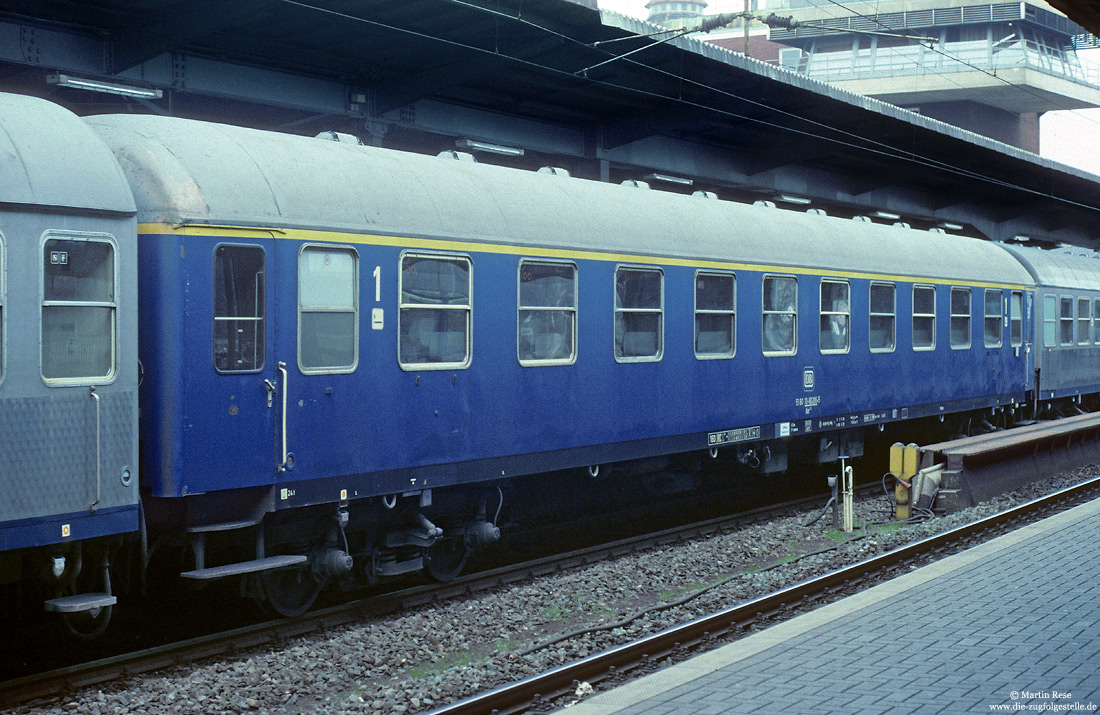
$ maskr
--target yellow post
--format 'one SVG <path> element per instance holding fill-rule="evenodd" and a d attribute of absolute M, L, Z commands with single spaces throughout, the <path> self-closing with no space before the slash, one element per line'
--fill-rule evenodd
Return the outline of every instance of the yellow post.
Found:
<path fill-rule="evenodd" d="M 894 473 L 897 478 L 895 490 L 896 516 L 897 520 L 907 520 L 910 516 L 911 487 L 912 479 L 916 475 L 919 456 L 919 446 L 911 442 L 902 449 L 900 471 Z"/>

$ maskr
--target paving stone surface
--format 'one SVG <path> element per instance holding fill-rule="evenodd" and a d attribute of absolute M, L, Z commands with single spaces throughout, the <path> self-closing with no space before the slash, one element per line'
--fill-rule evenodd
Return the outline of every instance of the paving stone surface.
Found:
<path fill-rule="evenodd" d="M 853 715 L 988 713 L 1096 713 L 1100 708 L 1100 501 L 1080 506 L 739 641 L 570 707 L 568 715 L 725 715 L 735 713 L 843 713 Z"/>

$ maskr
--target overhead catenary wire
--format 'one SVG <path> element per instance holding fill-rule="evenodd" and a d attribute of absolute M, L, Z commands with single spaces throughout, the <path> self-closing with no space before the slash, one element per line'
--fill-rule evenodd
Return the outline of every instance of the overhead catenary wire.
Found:
<path fill-rule="evenodd" d="M 493 56 L 549 74 L 585 81 L 597 85 L 650 98 L 673 102 L 784 132 L 814 138 L 848 148 L 928 167 L 1030 195 L 1050 199 L 1065 205 L 1100 213 L 1100 207 L 1072 200 L 1049 192 L 1033 189 L 934 159 L 844 130 L 717 87 L 639 62 L 631 57 L 624 61 L 645 69 L 794 120 L 845 138 L 841 139 L 784 125 L 680 97 L 590 77 L 579 78 L 571 72 L 500 52 L 498 48 L 490 49 L 420 31 L 317 6 L 301 0 L 279 0 L 283 3 L 425 39 L 435 42 Z M 519 15 L 513 15 L 460 0 L 445 1 L 496 15 L 531 26 L 578 45 L 591 48 L 585 43 L 555 30 L 541 26 Z"/>

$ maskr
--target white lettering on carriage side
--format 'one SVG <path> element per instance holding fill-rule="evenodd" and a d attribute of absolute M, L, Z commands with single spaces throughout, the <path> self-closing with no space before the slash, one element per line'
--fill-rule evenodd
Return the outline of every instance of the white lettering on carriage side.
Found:
<path fill-rule="evenodd" d="M 732 443 L 746 441 L 760 438 L 760 426 L 755 426 L 751 427 L 721 431 L 708 434 L 708 446 L 716 446 Z"/>

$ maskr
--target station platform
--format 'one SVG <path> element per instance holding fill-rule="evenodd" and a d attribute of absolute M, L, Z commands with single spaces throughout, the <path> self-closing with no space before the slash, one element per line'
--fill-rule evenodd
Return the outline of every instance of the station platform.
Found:
<path fill-rule="evenodd" d="M 885 715 L 916 713 L 1095 713 L 1100 705 L 1100 503 L 1094 500 L 679 664 L 666 668 L 571 706 L 568 715 L 721 715 L 727 713 Z"/>

